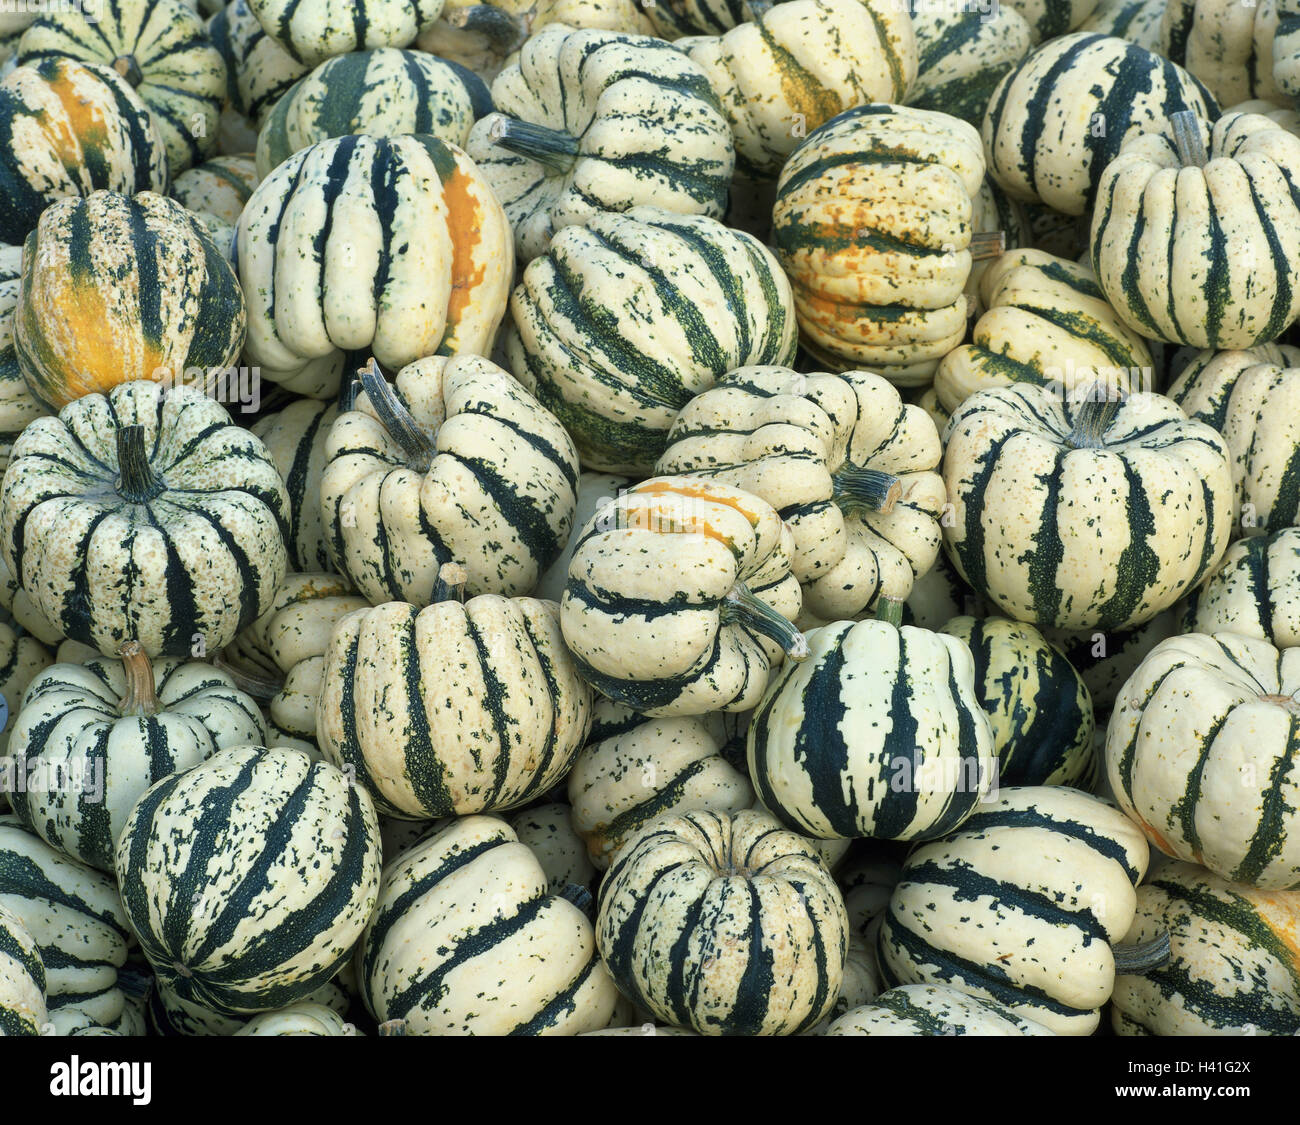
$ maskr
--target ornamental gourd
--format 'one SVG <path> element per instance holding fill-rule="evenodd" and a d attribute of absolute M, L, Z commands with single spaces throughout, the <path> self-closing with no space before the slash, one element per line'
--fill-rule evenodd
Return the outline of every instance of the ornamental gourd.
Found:
<path fill-rule="evenodd" d="M 879 375 L 863 371 L 798 374 L 785 367 L 744 367 L 731 372 L 684 406 L 668 435 L 669 446 L 656 464 L 656 473 L 698 476 L 747 490 L 775 507 L 794 534 L 793 573 L 803 586 L 804 613 L 807 619 L 834 620 L 854 618 L 874 609 L 880 596 L 907 597 L 916 578 L 932 567 L 941 541 L 940 522 L 946 499 L 938 467 L 943 452 L 934 426 L 919 407 L 902 403 L 898 391 Z"/>
<path fill-rule="evenodd" d="M 260 180 L 253 158 L 248 155 L 217 155 L 186 170 L 174 178 L 171 187 L 171 196 L 192 212 L 199 212 L 216 217 L 234 228 L 237 224 L 244 208 Z"/>
<path fill-rule="evenodd" d="M 578 536 L 559 613 L 564 639 L 582 676 L 607 698 L 654 717 L 751 710 L 765 690 L 769 669 L 786 655 L 800 660 L 807 644 L 792 623 L 800 608 L 799 586 L 790 569 L 794 538 L 775 510 L 757 496 L 725 484 L 692 477 L 661 477 L 643 481 L 600 509 Z"/>
<path fill-rule="evenodd" d="M 1219 102 L 1224 106 L 1254 98 L 1271 99 L 1279 93 L 1273 77 L 1273 41 L 1278 25 L 1277 5 L 1269 0 L 1263 3 L 1242 4 L 1237 0 L 1170 0 L 1165 9 L 1160 29 L 1160 51 L 1172 61 L 1184 67 L 1202 81 Z"/>
<path fill-rule="evenodd" d="M 1289 528 L 1237 541 L 1229 547 L 1218 567 L 1194 590 L 1182 608 L 1181 631 L 1209 634 L 1228 632 L 1261 639 L 1282 650 L 1300 646 L 1300 528 Z"/>
<path fill-rule="evenodd" d="M 404 47 L 413 42 L 424 28 L 432 24 L 442 10 L 444 0 L 315 0 L 305 5 L 296 0 L 247 0 L 248 7 L 267 34 L 297 60 L 305 64 L 313 65 L 329 58 L 365 49 L 384 47 Z"/>
<path fill-rule="evenodd" d="M 173 989 L 151 977 L 145 1001 L 145 1020 L 149 1035 L 161 1037 L 229 1037 L 240 1033 L 241 1029 L 263 1015 L 275 1019 L 286 1009 L 279 1009 L 251 1016 L 225 1014 L 195 1000 L 178 995 Z M 350 1006 L 350 997 L 337 983 L 337 977 L 288 1008 L 304 1004 L 322 1007 L 343 1020 Z"/>
<path fill-rule="evenodd" d="M 308 1036 L 318 1037 L 341 1036 L 358 1036 L 362 1034 L 356 1027 L 345 1020 L 344 1016 L 325 1005 L 309 1001 L 300 1001 L 281 1009 L 255 1016 L 234 1033 L 235 1036 Z"/>
<path fill-rule="evenodd" d="M 525 262 L 544 252 L 556 231 L 599 215 L 651 204 L 676 214 L 722 216 L 736 160 L 731 130 L 704 70 L 687 56 L 657 38 L 551 25 L 527 40 L 516 64 L 502 71 L 492 84 L 492 101 L 498 111 L 475 124 L 465 148 L 503 205 L 514 232 L 517 257 Z"/>
<path fill-rule="evenodd" d="M 32 396 L 23 379 L 14 341 L 14 311 L 17 305 L 21 281 L 22 247 L 0 246 L 0 477 L 8 464 L 12 443 L 29 422 L 47 413 L 46 408 Z"/>
<path fill-rule="evenodd" d="M 1075 29 L 1092 14 L 1097 5 L 1097 0 L 1011 0 L 1010 6 L 1028 23 L 1035 43 L 1057 38 Z"/>
<path fill-rule="evenodd" d="M 301 77 L 311 70 L 311 66 L 297 60 L 268 34 L 250 8 L 247 0 L 232 0 L 211 19 L 207 32 L 226 63 L 228 105 L 256 129 L 279 98 Z"/>
<path fill-rule="evenodd" d="M 351 953 L 375 907 L 380 875 L 380 850 L 376 814 L 365 792 L 339 771 L 295 750 L 249 746 L 221 750 L 202 764 L 155 783 L 132 809 L 117 844 L 116 861 L 125 912 L 161 987 L 225 1016 L 274 1010 L 303 999 L 334 977 Z M 178 838 L 174 825 L 187 829 Z"/>
<path fill-rule="evenodd" d="M 1055 1034 L 1042 1025 L 993 1000 L 971 995 L 945 984 L 910 984 L 892 988 L 878 996 L 870 1003 L 847 1012 L 835 1020 L 824 1033 L 829 1036 L 1037 1036 Z"/>
<path fill-rule="evenodd" d="M 742 811 L 732 816 L 710 810 L 661 818 L 627 840 L 601 884 L 596 933 L 600 952 L 623 993 L 658 1019 L 708 1035 L 791 1035 L 817 1024 L 830 1009 L 840 989 L 848 943 L 848 922 L 841 894 L 811 844 L 762 812 Z"/>
<path fill-rule="evenodd" d="M 1274 340 L 1300 315 L 1300 212 L 1290 195 L 1290 185 L 1300 178 L 1300 139 L 1263 115 L 1226 114 L 1211 124 L 1202 116 L 1175 113 L 1164 130 L 1143 132 L 1128 139 L 1099 177 L 1091 231 L 1091 255 L 1101 287 L 1123 320 L 1146 336 L 1198 348 L 1245 348 Z M 1238 210 L 1221 216 L 1221 206 Z"/>
<path fill-rule="evenodd" d="M 263 416 L 249 428 L 265 444 L 284 482 L 288 498 L 288 533 L 286 539 L 289 569 L 293 571 L 329 571 L 331 564 L 321 503 L 320 486 L 326 463 L 326 443 L 339 412 L 338 405 L 311 399 L 300 399 L 275 412 Z"/>
<path fill-rule="evenodd" d="M 1098 33 L 1127 40 L 1155 53 L 1161 53 L 1161 25 L 1168 0 L 1101 0 L 1093 12 L 1079 27 L 1078 31 Z"/>
<path fill-rule="evenodd" d="M 557 233 L 547 253 L 529 263 L 511 299 L 511 321 L 503 336 L 510 371 L 563 423 L 577 446 L 584 469 L 647 475 L 662 451 L 675 416 L 691 399 L 733 368 L 757 364 L 789 364 L 794 360 L 797 328 L 790 286 L 775 257 L 757 239 L 703 216 L 681 216 L 647 206 L 622 214 L 603 214 Z"/>
<path fill-rule="evenodd" d="M 395 369 L 426 355 L 487 352 L 506 308 L 513 269 L 508 220 L 479 171 L 463 152 L 427 134 L 387 138 L 351 135 L 319 142 L 289 157 L 260 183 L 240 218 L 237 241 L 240 279 L 249 303 L 246 360 L 261 367 L 263 376 L 310 397 L 331 399 L 340 387 L 340 354 L 367 348 L 382 364 Z"/>
<path fill-rule="evenodd" d="M 222 406 L 191 387 L 164 390 L 155 382 L 118 384 L 107 396 L 91 394 L 66 406 L 58 418 L 37 419 L 19 436 L 0 496 L 0 545 L 6 562 L 37 610 L 71 637 L 111 655 L 126 640 L 139 640 L 149 656 L 216 652 L 264 611 L 286 570 L 284 487 L 266 449 L 254 435 L 234 425 Z"/>
<path fill-rule="evenodd" d="M 6 622 L 0 622 L 0 692 L 6 709 L 4 722 L 0 724 L 0 758 L 6 756 L 20 705 L 32 679 L 55 661 L 50 650 L 34 637 L 27 635 L 25 631 Z M 0 810 L 5 808 L 7 794 L 0 790 Z"/>
<path fill-rule="evenodd" d="M 14 320 L 16 355 L 31 395 L 54 411 L 87 394 L 105 393 L 121 383 L 151 379 L 175 385 L 218 383 L 221 373 L 232 371 L 245 340 L 245 301 L 233 268 L 205 228 L 176 201 L 147 191 L 133 197 L 98 191 L 85 199 L 64 199 L 49 207 L 28 239 Z"/>
<path fill-rule="evenodd" d="M 321 507 L 333 569 L 347 575 L 374 604 L 398 599 L 419 606 L 430 604 L 443 564 L 454 562 L 465 568 L 467 593 L 518 595 L 531 590 L 568 540 L 576 501 L 577 454 L 562 425 L 504 371 L 477 355 L 429 357 L 404 367 L 390 385 L 371 363 L 359 373 L 365 393 L 354 410 L 338 415 L 325 442 L 325 468 L 321 478 Z"/>
<path fill-rule="evenodd" d="M 46 1001 L 46 973 L 36 941 L 19 917 L 0 906 L 0 1037 L 39 1036 L 48 1020 Z"/>
<path fill-rule="evenodd" d="M 1062 651 L 1075 669 L 1079 672 L 1093 699 L 1095 714 L 1109 713 L 1123 685 L 1150 651 L 1160 642 L 1182 631 L 1179 624 L 1179 611 L 1174 607 L 1163 611 L 1144 624 L 1132 629 L 1115 631 L 1043 629 L 1045 638 Z"/>
<path fill-rule="evenodd" d="M 1014 384 L 976 392 L 956 410 L 946 432 L 944 478 L 954 515 L 943 527 L 946 548 L 961 574 L 1007 616 L 1045 628 L 1121 630 L 1147 622 L 1199 582 L 1220 559 L 1230 538 L 1232 482 L 1227 446 L 1212 428 L 1186 417 L 1176 403 L 1145 391 L 1120 400 L 1044 393 L 1044 389 Z"/>
<path fill-rule="evenodd" d="M 600 507 L 612 500 L 633 482 L 630 478 L 615 474 L 581 472 L 578 478 L 576 489 L 576 502 L 572 527 L 576 530 L 586 525 Z M 564 548 L 543 574 L 533 592 L 533 596 L 557 602 L 561 599 L 568 577 L 569 563 L 576 544 L 574 534 L 569 534 Z"/>
<path fill-rule="evenodd" d="M 1279 650 L 1266 641 L 1232 633 L 1192 634 L 1167 639 L 1154 648 L 1126 683 L 1117 700 L 1107 729 L 1105 755 L 1108 780 L 1119 804 L 1164 854 L 1203 866 L 1226 880 L 1271 890 L 1300 888 L 1300 811 L 1294 801 L 1292 775 L 1300 753 L 1300 649 Z"/>

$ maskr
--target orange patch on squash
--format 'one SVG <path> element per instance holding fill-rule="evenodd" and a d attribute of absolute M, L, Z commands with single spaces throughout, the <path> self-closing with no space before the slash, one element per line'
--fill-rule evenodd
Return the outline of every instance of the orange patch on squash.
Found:
<path fill-rule="evenodd" d="M 475 262 L 474 251 L 482 241 L 482 213 L 480 205 L 472 190 L 473 180 L 458 163 L 456 170 L 443 184 L 443 194 L 447 209 L 447 226 L 453 249 L 451 272 L 452 287 L 448 303 L 446 322 L 448 336 L 453 333 L 476 288 L 482 284 L 485 274 L 485 264 Z"/>
<path fill-rule="evenodd" d="M 106 121 L 94 102 L 82 96 L 65 68 L 48 84 L 63 109 L 63 117 L 56 120 L 47 114 L 43 116 L 44 129 L 61 161 L 68 167 L 80 167 L 84 162 L 82 153 L 85 148 L 106 148 L 109 139 Z"/>

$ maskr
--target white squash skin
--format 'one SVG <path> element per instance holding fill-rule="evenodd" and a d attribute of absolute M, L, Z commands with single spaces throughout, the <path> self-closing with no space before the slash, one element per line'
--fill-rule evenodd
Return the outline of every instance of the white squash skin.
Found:
<path fill-rule="evenodd" d="M 553 893 L 563 893 L 569 886 L 589 887 L 597 874 L 581 838 L 573 826 L 570 806 L 563 802 L 553 802 L 531 807 L 508 817 L 508 822 L 520 841 L 532 850 L 548 879 L 548 885 Z"/>
<path fill-rule="evenodd" d="M 18 916 L 0 906 L 0 935 L 5 947 L 0 953 L 0 1024 L 4 1035 L 40 1035 L 48 1017 L 45 995 L 46 987 L 45 971 L 36 941 Z"/>
<path fill-rule="evenodd" d="M 1261 0 L 1247 5 L 1234 0 L 1170 0 L 1165 9 L 1160 28 L 1160 52 L 1186 68 L 1203 82 L 1220 103 L 1226 105 L 1251 99 L 1275 99 L 1280 95 L 1273 76 L 1273 40 L 1278 26 L 1278 10 L 1275 0 Z"/>
<path fill-rule="evenodd" d="M 946 985 L 910 984 L 891 989 L 838 1017 L 823 1033 L 829 1036 L 925 1036 L 930 1035 L 1041 1036 L 1055 1034 L 1035 1021 L 1025 1018 L 996 1002 L 972 996 Z"/>
<path fill-rule="evenodd" d="M 403 47 L 409 44 L 439 16 L 444 0 L 313 0 L 311 4 L 301 5 L 290 0 L 248 0 L 249 8 L 267 34 L 276 40 L 293 58 L 310 65 L 331 57 L 366 48 Z M 364 39 L 358 40 L 358 28 L 364 28 Z"/>
<path fill-rule="evenodd" d="M 325 1005 L 308 1001 L 303 1001 L 278 1011 L 261 1014 L 252 1018 L 234 1034 L 238 1036 L 360 1036 L 361 1032 L 343 1019 L 341 1015 Z"/>
<path fill-rule="evenodd" d="M 1239 541 L 1230 546 L 1219 566 L 1185 601 L 1181 621 L 1183 631 L 1209 634 L 1229 632 L 1264 640 L 1280 649 L 1300 647 L 1300 528 L 1283 528 L 1269 535 Z"/>

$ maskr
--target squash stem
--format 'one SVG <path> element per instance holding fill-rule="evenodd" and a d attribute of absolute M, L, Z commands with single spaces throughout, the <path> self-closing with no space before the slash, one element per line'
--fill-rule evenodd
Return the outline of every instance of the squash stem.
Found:
<path fill-rule="evenodd" d="M 1066 439 L 1072 447 L 1082 449 L 1095 449 L 1104 447 L 1104 435 L 1114 418 L 1120 406 L 1120 400 L 1113 395 L 1104 384 L 1094 384 L 1079 391 L 1083 399 L 1075 408 L 1071 432 Z"/>
<path fill-rule="evenodd" d="M 120 427 L 115 434 L 120 475 L 116 483 L 116 489 L 120 496 L 128 502 L 142 504 L 147 503 L 163 492 L 166 486 L 162 479 L 155 474 L 150 464 L 145 442 L 144 426 L 137 424 Z"/>
<path fill-rule="evenodd" d="M 837 505 L 847 513 L 870 512 L 888 515 L 902 496 L 902 484 L 898 477 L 880 470 L 856 466 L 847 463 L 832 474 L 832 495 Z"/>
<path fill-rule="evenodd" d="M 517 49 L 528 38 L 529 28 L 525 19 L 494 4 L 484 3 L 455 9 L 445 16 L 448 25 L 459 30 L 483 35 L 495 51 L 508 54 Z"/>
<path fill-rule="evenodd" d="M 999 257 L 1006 252 L 1006 232 L 1000 231 L 978 232 L 972 234 L 968 248 L 972 260 L 976 261 L 992 259 Z"/>
<path fill-rule="evenodd" d="M 405 1036 L 408 1034 L 406 1021 L 402 1019 L 394 1019 L 382 1022 L 378 1026 L 378 1035 L 382 1037 L 397 1036 Z"/>
<path fill-rule="evenodd" d="M 239 668 L 219 653 L 212 662 L 215 667 L 229 676 L 239 690 L 257 700 L 268 701 L 274 698 L 283 690 L 284 685 L 283 680 L 273 680 Z"/>
<path fill-rule="evenodd" d="M 125 693 L 119 703 L 119 711 L 122 716 L 153 716 L 160 710 L 161 705 L 156 693 L 156 686 L 151 662 L 138 640 L 131 640 L 123 643 L 118 650 L 126 680 Z"/>
<path fill-rule="evenodd" d="M 559 897 L 563 898 L 581 910 L 591 921 L 595 920 L 595 905 L 593 897 L 590 891 L 587 887 L 580 884 L 570 882 L 565 884 L 559 891 Z"/>
<path fill-rule="evenodd" d="M 1117 945 L 1113 947 L 1114 962 L 1117 975 L 1139 975 L 1167 964 L 1172 955 L 1170 933 L 1165 932 L 1146 942 L 1127 945 Z"/>
<path fill-rule="evenodd" d="M 491 126 L 491 136 L 500 147 L 541 164 L 561 175 L 571 171 L 579 152 L 579 140 L 565 132 L 514 118 L 499 116 Z"/>
<path fill-rule="evenodd" d="M 139 87 L 145 78 L 134 55 L 124 55 L 116 58 L 113 64 L 113 68 L 133 89 Z"/>
<path fill-rule="evenodd" d="M 401 447 L 410 465 L 422 473 L 427 471 L 435 453 L 434 444 L 400 400 L 392 386 L 381 374 L 377 363 L 372 356 L 367 364 L 357 372 L 361 384 L 380 422 Z"/>
<path fill-rule="evenodd" d="M 1172 131 L 1174 144 L 1180 161 L 1184 167 L 1204 167 L 1207 163 L 1209 158 L 1201 132 L 1199 119 L 1193 110 L 1181 110 L 1170 115 L 1169 119 Z"/>
<path fill-rule="evenodd" d="M 884 622 L 897 628 L 901 626 L 904 612 L 904 600 L 896 595 L 882 595 L 877 602 L 875 613 L 876 620 Z"/>
<path fill-rule="evenodd" d="M 436 577 L 432 593 L 432 603 L 451 601 L 464 602 L 468 573 L 464 566 L 455 562 L 448 562 L 441 565 Z"/>
<path fill-rule="evenodd" d="M 727 624 L 738 624 L 750 631 L 767 637 L 782 648 L 788 658 L 797 661 L 805 659 L 809 653 L 806 637 L 790 621 L 752 593 L 743 582 L 738 582 L 728 594 L 721 610 L 722 621 Z"/>

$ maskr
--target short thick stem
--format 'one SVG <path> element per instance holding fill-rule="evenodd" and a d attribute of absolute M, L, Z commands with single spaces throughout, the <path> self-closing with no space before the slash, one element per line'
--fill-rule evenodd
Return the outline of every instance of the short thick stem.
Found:
<path fill-rule="evenodd" d="M 132 88 L 136 88 L 142 84 L 144 77 L 137 60 L 132 54 L 117 57 L 113 64 L 113 68 Z"/>
<path fill-rule="evenodd" d="M 1141 943 L 1114 946 L 1112 951 L 1117 975 L 1139 975 L 1167 964 L 1172 955 L 1170 933 L 1164 932 L 1155 938 Z"/>
<path fill-rule="evenodd" d="M 565 132 L 518 119 L 500 116 L 493 123 L 490 133 L 496 144 L 509 151 L 541 164 L 560 174 L 565 174 L 571 170 L 579 153 L 579 140 Z"/>
<path fill-rule="evenodd" d="M 973 261 L 987 260 L 999 257 L 1006 252 L 1007 241 L 1005 232 L 1000 231 L 974 233 L 971 237 L 968 249 Z"/>
<path fill-rule="evenodd" d="M 153 471 L 145 444 L 145 435 L 143 426 L 137 424 L 120 427 L 115 434 L 120 475 L 116 483 L 116 490 L 123 499 L 132 503 L 147 503 L 165 490 L 165 483 Z"/>
<path fill-rule="evenodd" d="M 882 595 L 877 601 L 875 613 L 875 619 L 896 627 L 901 626 L 904 612 L 904 600 L 896 595 Z"/>
<path fill-rule="evenodd" d="M 1208 163 L 1209 158 L 1200 127 L 1200 120 L 1194 111 L 1184 110 L 1171 114 L 1169 119 L 1173 135 L 1174 145 L 1180 161 L 1184 167 L 1202 167 Z"/>
<path fill-rule="evenodd" d="M 358 378 L 378 419 L 388 432 L 401 447 L 410 466 L 421 472 L 427 471 L 435 453 L 434 443 L 419 425 L 398 397 L 392 386 L 380 373 L 377 362 L 372 357 L 366 366 L 358 370 Z"/>
<path fill-rule="evenodd" d="M 850 514 L 867 512 L 889 514 L 902 496 L 902 484 L 898 477 L 879 470 L 846 464 L 832 474 L 833 499 L 842 510 Z"/>
<path fill-rule="evenodd" d="M 742 583 L 737 583 L 727 596 L 722 609 L 722 620 L 728 624 L 737 624 L 751 632 L 767 637 L 779 646 L 789 659 L 798 661 L 806 658 L 809 652 L 806 638 L 788 619 L 757 597 Z"/>
<path fill-rule="evenodd" d="M 1275 704 L 1282 707 L 1291 714 L 1296 715 L 1300 715 L 1300 702 L 1292 696 L 1279 694 L 1266 694 L 1259 697 L 1264 701 Z"/>
<path fill-rule="evenodd" d="M 440 567 L 434 584 L 431 601 L 435 603 L 450 601 L 464 602 L 469 571 L 462 565 L 454 562 L 447 562 Z"/>
<path fill-rule="evenodd" d="M 1071 432 L 1066 439 L 1073 448 L 1094 449 L 1105 447 L 1104 436 L 1120 407 L 1120 400 L 1102 384 L 1091 388 L 1083 389 L 1082 400 L 1075 408 Z M 1090 393 L 1095 389 L 1098 393 Z"/>
<path fill-rule="evenodd" d="M 451 27 L 484 36 L 495 50 L 507 54 L 518 48 L 528 37 L 528 25 L 524 19 L 494 4 L 484 3 L 456 9 L 446 15 L 446 21 Z"/>
<path fill-rule="evenodd" d="M 125 692 L 119 704 L 119 710 L 122 716 L 152 716 L 158 712 L 161 705 L 156 693 L 156 686 L 151 661 L 138 641 L 133 640 L 123 643 L 118 650 L 126 680 Z"/>
<path fill-rule="evenodd" d="M 284 680 L 274 680 L 239 668 L 230 662 L 223 655 L 219 654 L 213 660 L 213 666 L 228 675 L 239 690 L 257 700 L 268 701 L 276 697 L 284 688 Z"/>

